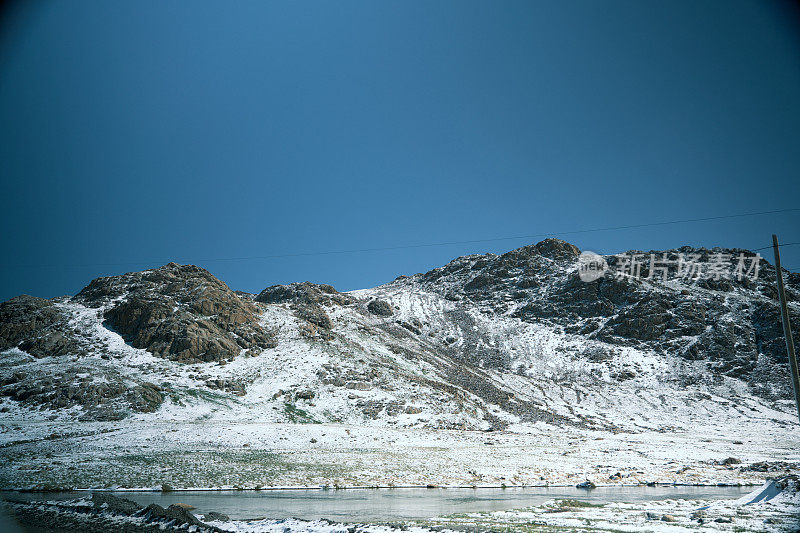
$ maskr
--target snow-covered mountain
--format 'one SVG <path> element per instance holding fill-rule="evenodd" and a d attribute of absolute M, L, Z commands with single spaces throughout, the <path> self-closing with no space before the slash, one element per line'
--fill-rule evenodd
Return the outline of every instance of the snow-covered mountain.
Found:
<path fill-rule="evenodd" d="M 0 416 L 15 420 L 118 420 L 126 418 L 169 420 L 232 420 L 274 422 L 339 422 L 374 426 L 509 430 L 539 423 L 618 432 L 661 431 L 714 421 L 758 420 L 779 426 L 790 424 L 792 410 L 790 381 L 779 317 L 773 267 L 761 259 L 757 278 L 689 280 L 648 275 L 646 265 L 641 278 L 606 276 L 588 283 L 578 278 L 578 248 L 563 241 L 550 239 L 506 253 L 464 256 L 424 274 L 405 276 L 379 287 L 342 294 L 330 286 L 305 283 L 268 287 L 257 295 L 234 291 L 203 268 L 172 263 L 152 270 L 96 279 L 75 296 L 47 300 L 24 295 L 0 304 Z M 785 273 L 794 332 L 800 331 L 800 275 Z M 688 254 L 704 259 L 723 253 L 733 268 L 743 250 L 682 249 L 656 253 L 661 257 Z M 607 257 L 609 265 L 618 264 L 620 257 Z"/>

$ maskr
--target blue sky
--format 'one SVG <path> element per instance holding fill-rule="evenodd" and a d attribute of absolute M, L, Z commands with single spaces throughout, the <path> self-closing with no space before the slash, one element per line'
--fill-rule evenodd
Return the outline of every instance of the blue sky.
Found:
<path fill-rule="evenodd" d="M 95 277 L 156 266 L 172 260 L 203 265 L 234 288 L 255 292 L 270 284 L 307 280 L 330 283 L 342 290 L 374 286 L 404 274 L 428 270 L 466 253 L 505 251 L 540 239 L 520 239 L 367 252 L 240 260 L 236 258 L 476 240 L 715 216 L 798 207 L 800 181 L 800 42 L 797 13 L 787 3 L 726 1 L 316 2 L 96 2 L 72 1 L 28 3 L 6 13 L 0 46 L 0 300 L 24 293 L 47 297 L 74 293 Z M 769 245 L 773 231 L 785 242 L 800 242 L 800 211 L 783 214 L 570 235 L 564 237 L 580 247 L 604 253 L 669 248 L 683 245 L 753 247 Z M 784 266 L 800 270 L 800 245 L 783 250 Z"/>

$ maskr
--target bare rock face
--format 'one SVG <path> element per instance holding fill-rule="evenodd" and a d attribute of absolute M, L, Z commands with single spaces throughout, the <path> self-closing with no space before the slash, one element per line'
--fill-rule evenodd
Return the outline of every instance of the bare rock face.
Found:
<path fill-rule="evenodd" d="M 68 360 L 35 372 L 27 370 L 5 371 L 0 376 L 0 395 L 32 407 L 56 410 L 79 407 L 81 411 L 81 420 L 119 420 L 127 416 L 132 412 L 154 412 L 163 403 L 164 395 L 160 387 L 152 383 L 123 376 L 120 372 L 112 368 L 95 369 L 90 376 L 79 363 L 73 364 Z"/>
<path fill-rule="evenodd" d="M 388 302 L 378 299 L 370 301 L 367 305 L 368 312 L 378 316 L 385 317 L 391 316 L 394 314 L 392 309 Z"/>
<path fill-rule="evenodd" d="M 82 349 L 68 328 L 68 318 L 52 301 L 26 295 L 22 295 L 0 304 L 0 350 L 17 347 L 38 358 L 42 357 L 81 353 Z"/>
<path fill-rule="evenodd" d="M 339 292 L 331 285 L 304 282 L 285 285 L 276 285 L 266 288 L 254 298 L 258 302 L 270 304 L 289 304 L 295 311 L 296 316 L 311 325 L 311 329 L 325 339 L 330 338 L 330 331 L 333 327 L 333 323 L 324 307 L 337 305 L 342 306 L 354 303 L 355 299 L 348 295 Z"/>
<path fill-rule="evenodd" d="M 304 282 L 300 283 L 294 283 L 287 285 L 277 285 L 271 286 L 265 289 L 255 297 L 256 302 L 271 303 L 288 303 L 318 305 L 347 305 L 355 301 L 351 296 L 338 292 L 335 288 L 330 285 L 324 284 L 316 284 L 309 282 Z"/>
<path fill-rule="evenodd" d="M 489 254 L 464 256 L 432 271 L 395 281 L 412 289 L 417 286 L 440 294 L 460 307 L 477 307 L 483 314 L 509 316 L 531 323 L 541 323 L 560 328 L 565 332 L 610 344 L 679 355 L 688 360 L 706 362 L 709 373 L 705 377 L 725 376 L 745 380 L 755 393 L 768 397 L 791 395 L 789 386 L 773 386 L 774 375 L 787 375 L 787 361 L 778 307 L 774 267 L 761 258 L 757 280 L 746 277 L 680 279 L 673 283 L 663 283 L 664 272 L 656 272 L 650 277 L 649 260 L 651 252 L 658 258 L 689 255 L 706 264 L 714 255 L 721 254 L 729 258 L 729 272 L 733 270 L 740 254 L 753 258 L 753 252 L 739 249 L 712 249 L 684 247 L 675 250 L 645 252 L 630 251 L 625 255 L 640 254 L 644 259 L 639 277 L 616 277 L 610 274 L 588 283 L 581 280 L 576 269 L 580 249 L 559 239 L 548 239 L 501 255 Z M 783 273 L 789 302 L 800 302 L 800 275 L 792 273 Z M 790 319 L 797 344 L 800 340 L 800 317 L 796 306 L 790 305 Z M 489 364 L 488 355 L 474 350 L 463 357 Z M 677 280 L 677 261 L 667 269 L 668 279 Z M 619 268 L 617 256 L 606 256 L 606 260 L 611 269 Z"/>
<path fill-rule="evenodd" d="M 274 336 L 259 325 L 257 304 L 234 293 L 222 282 L 200 267 L 171 264 L 157 269 L 95 280 L 70 301 L 48 300 L 26 296 L 21 296 L 0 304 L 0 350 L 17 348 L 36 358 L 61 357 L 58 363 L 42 367 L 38 372 L 25 371 L 23 358 L 16 362 L 7 359 L 7 367 L 0 374 L 0 394 L 26 405 L 51 409 L 81 408 L 81 418 L 88 420 L 116 420 L 124 418 L 132 412 L 154 412 L 163 402 L 167 392 L 143 378 L 126 376 L 119 372 L 112 361 L 117 355 L 78 323 L 74 323 L 70 303 L 79 303 L 97 309 L 107 326 L 117 332 L 132 346 L 145 349 L 158 356 L 182 362 L 220 361 L 233 358 L 244 350 L 257 350 L 274 346 Z M 87 372 L 82 357 L 97 355 L 109 362 L 94 366 L 93 372 Z"/>
<path fill-rule="evenodd" d="M 310 304 L 299 304 L 296 310 L 296 315 L 300 318 L 316 326 L 325 330 L 329 330 L 333 328 L 333 323 L 329 316 L 321 306 Z"/>
<path fill-rule="evenodd" d="M 7 365 L 0 374 L 0 395 L 33 407 L 55 409 L 82 408 L 81 420 L 118 420 L 127 416 L 131 412 L 153 412 L 162 404 L 164 397 L 159 387 L 149 382 L 125 378 L 111 367 L 90 377 L 80 363 L 80 358 L 89 354 L 94 348 L 81 331 L 69 326 L 69 312 L 53 301 L 24 295 L 0 304 L 0 351 L 15 347 L 36 358 L 52 357 L 59 358 L 57 363 L 45 366 L 41 373 L 15 369 L 15 363 L 6 359 Z"/>
<path fill-rule="evenodd" d="M 217 361 L 232 359 L 243 350 L 268 348 L 275 345 L 274 336 L 259 325 L 257 308 L 253 302 L 238 295 L 206 270 L 196 266 L 171 263 L 157 269 L 94 280 L 75 297 L 87 306 L 107 306 L 105 313 L 106 323 L 134 347 L 145 349 L 158 356 L 186 363 Z"/>

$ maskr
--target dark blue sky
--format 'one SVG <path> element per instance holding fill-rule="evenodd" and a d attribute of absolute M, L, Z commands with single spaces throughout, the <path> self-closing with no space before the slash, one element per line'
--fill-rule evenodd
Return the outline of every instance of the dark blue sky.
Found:
<path fill-rule="evenodd" d="M 240 260 L 218 259 L 495 238 L 798 207 L 800 164 L 800 44 L 796 14 L 782 3 L 729 1 L 375 2 L 97 2 L 72 1 L 31 3 L 5 15 L 0 51 L 0 248 L 0 300 L 23 292 L 46 297 L 74 293 L 94 277 L 142 269 L 172 260 L 203 265 L 236 289 L 256 291 L 270 284 L 307 280 L 332 283 L 341 290 L 374 286 L 400 275 L 428 270 L 464 253 L 508 250 L 528 243 L 525 239 L 360 253 Z M 773 231 L 785 242 L 800 242 L 800 211 L 786 214 L 565 236 L 580 247 L 604 253 L 691 245 L 752 247 L 768 245 Z M 783 250 L 785 266 L 800 269 L 800 245 Z"/>

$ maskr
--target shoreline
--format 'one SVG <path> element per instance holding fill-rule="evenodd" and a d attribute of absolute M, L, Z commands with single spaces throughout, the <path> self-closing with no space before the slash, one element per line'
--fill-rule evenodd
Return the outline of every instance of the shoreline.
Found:
<path fill-rule="evenodd" d="M 63 493 L 76 492 L 129 493 L 155 493 L 192 492 L 253 492 L 300 491 L 376 490 L 413 489 L 438 490 L 461 489 L 484 490 L 541 489 L 552 488 L 574 488 L 588 493 L 595 489 L 649 487 L 759 487 L 764 483 L 729 483 L 725 482 L 711 483 L 651 482 L 653 483 L 615 484 L 596 484 L 595 488 L 584 488 L 578 487 L 574 484 L 562 484 L 490 485 L 400 485 L 340 486 L 336 487 L 315 485 L 307 486 L 283 486 L 252 488 L 220 487 L 176 488 L 165 490 L 154 488 L 76 488 L 60 489 L 0 488 L 0 493 L 6 492 L 25 493 Z"/>
<path fill-rule="evenodd" d="M 167 502 L 150 503 L 122 498 L 107 493 L 60 501 L 7 501 L 3 503 L 6 517 L 17 524 L 34 525 L 36 531 L 59 533 L 74 531 L 93 533 L 116 531 L 128 533 L 162 533 L 170 531 L 192 531 L 207 533 L 397 533 L 409 531 L 420 533 L 503 531 L 522 533 L 558 531 L 658 531 L 696 530 L 721 532 L 737 531 L 759 533 L 766 531 L 786 533 L 797 530 L 800 520 L 797 514 L 797 476 L 790 476 L 779 481 L 764 484 L 760 490 L 750 491 L 746 496 L 723 499 L 705 498 L 680 498 L 619 502 L 581 502 L 574 499 L 556 498 L 524 506 L 498 510 L 481 510 L 440 514 L 427 518 L 320 518 L 270 518 L 262 514 L 256 518 L 230 518 L 217 510 L 199 510 L 185 503 Z M 21 527 L 15 533 L 29 530 Z"/>

